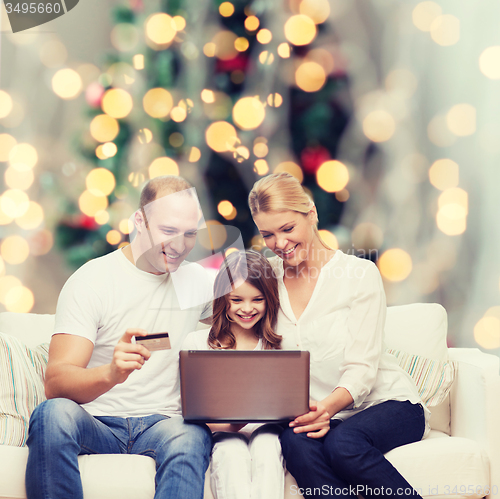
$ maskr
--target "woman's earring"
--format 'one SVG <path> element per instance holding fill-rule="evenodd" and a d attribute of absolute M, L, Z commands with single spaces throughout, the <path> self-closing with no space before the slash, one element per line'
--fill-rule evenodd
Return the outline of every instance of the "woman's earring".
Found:
<path fill-rule="evenodd" d="M 225 315 L 227 319 L 229 322 L 233 322 L 233 323 L 237 321 L 235 321 L 230 319 L 227 313 L 227 310 L 225 314 Z"/>

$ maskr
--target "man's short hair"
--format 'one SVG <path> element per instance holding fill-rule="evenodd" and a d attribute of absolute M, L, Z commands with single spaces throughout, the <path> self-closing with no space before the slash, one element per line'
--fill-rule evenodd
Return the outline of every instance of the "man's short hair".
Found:
<path fill-rule="evenodd" d="M 156 177 L 148 181 L 141 192 L 140 201 L 140 208 L 143 212 L 145 206 L 158 198 L 160 196 L 167 195 L 189 189 L 193 187 L 188 181 L 181 177 L 173 175 L 166 175 L 162 176 Z"/>
<path fill-rule="evenodd" d="M 144 218 L 147 227 L 149 226 L 144 207 L 160 197 L 194 188 L 189 182 L 180 176 L 170 175 L 165 175 L 163 176 L 156 177 L 148 181 L 141 192 L 140 201 L 140 209 Z"/>

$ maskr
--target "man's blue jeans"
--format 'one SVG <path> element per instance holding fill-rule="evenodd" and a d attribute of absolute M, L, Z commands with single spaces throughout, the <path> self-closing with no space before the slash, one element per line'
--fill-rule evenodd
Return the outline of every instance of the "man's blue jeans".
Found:
<path fill-rule="evenodd" d="M 387 497 L 401 498 L 410 496 L 414 499 L 419 499 L 419 495 L 383 455 L 395 447 L 418 441 L 422 438 L 425 427 L 424 410 L 420 404 L 413 404 L 408 401 L 387 401 L 366 409 L 344 421 L 331 420 L 330 430 L 323 438 L 317 439 L 307 437 L 305 433 L 295 434 L 292 428 L 285 429 L 280 437 L 287 468 L 295 479 L 305 497 L 343 497 L 353 499 L 360 493 L 364 498 L 380 499 Z M 299 490 L 291 491 L 297 495 Z"/>
<path fill-rule="evenodd" d="M 45 401 L 36 408 L 31 417 L 28 441 L 29 455 L 26 473 L 26 489 L 28 499 L 83 499 L 83 494 L 77 456 L 83 454 L 138 454 L 152 457 L 156 463 L 156 488 L 155 499 L 203 499 L 205 472 L 208 466 L 212 443 L 211 433 L 206 426 L 185 423 L 182 417 L 169 418 L 161 415 L 129 418 L 109 417 L 94 417 L 76 403 L 68 399 L 59 398 Z"/>

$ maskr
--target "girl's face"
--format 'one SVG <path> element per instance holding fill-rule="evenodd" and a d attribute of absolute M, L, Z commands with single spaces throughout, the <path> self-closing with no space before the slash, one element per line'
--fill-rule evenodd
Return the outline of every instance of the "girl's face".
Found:
<path fill-rule="evenodd" d="M 314 238 L 315 213 L 313 209 L 306 215 L 293 211 L 281 212 L 271 212 L 267 213 L 261 212 L 254 217 L 254 221 L 264 239 L 266 246 L 278 256 L 285 261 L 287 265 L 296 266 L 308 259 L 310 248 Z"/>
<path fill-rule="evenodd" d="M 236 325 L 247 330 L 251 329 L 256 325 L 259 320 L 263 318 L 266 310 L 266 302 L 263 294 L 255 287 L 247 282 L 244 282 L 228 294 L 227 298 L 228 302 L 228 307 L 227 314 L 231 321 L 234 321 L 231 326 Z"/>

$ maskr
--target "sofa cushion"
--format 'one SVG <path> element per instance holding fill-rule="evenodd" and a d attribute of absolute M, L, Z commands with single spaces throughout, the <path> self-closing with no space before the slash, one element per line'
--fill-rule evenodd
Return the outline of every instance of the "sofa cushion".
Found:
<path fill-rule="evenodd" d="M 44 384 L 43 380 L 48 358 L 48 344 L 44 344 L 34 348 L 30 348 L 16 338 L 0 332 L 0 445 L 24 446 L 26 442 L 30 417 L 35 407 L 45 399 Z"/>
<path fill-rule="evenodd" d="M 436 431 L 431 431 L 429 435 L 425 440 L 396 448 L 389 452 L 385 456 L 423 497 L 430 496 L 434 499 L 450 499 L 467 497 L 471 499 L 484 497 L 488 492 L 488 486 L 490 482 L 489 469 L 489 460 L 486 452 L 483 447 L 473 440 L 457 437 L 452 437 Z"/>
<path fill-rule="evenodd" d="M 42 343 L 49 342 L 54 328 L 55 320 L 55 316 L 51 314 L 18 313 L 10 312 L 4 312 L 0 314 L 0 332 L 14 336 L 30 347 L 35 347 Z"/>
<path fill-rule="evenodd" d="M 457 367 L 457 363 L 452 361 L 446 361 L 434 360 L 421 356 L 411 354 L 400 350 L 388 349 L 386 350 L 396 357 L 401 368 L 405 370 L 413 379 L 417 387 L 420 396 L 423 402 L 429 407 L 437 406 L 443 402 L 447 396 L 450 390 L 456 374 Z"/>
<path fill-rule="evenodd" d="M 430 359 L 444 361 L 448 360 L 448 352 L 446 340 L 447 332 L 447 315 L 445 309 L 439 304 L 416 303 L 414 304 L 388 307 L 385 329 L 385 341 L 388 348 L 412 353 Z"/>

